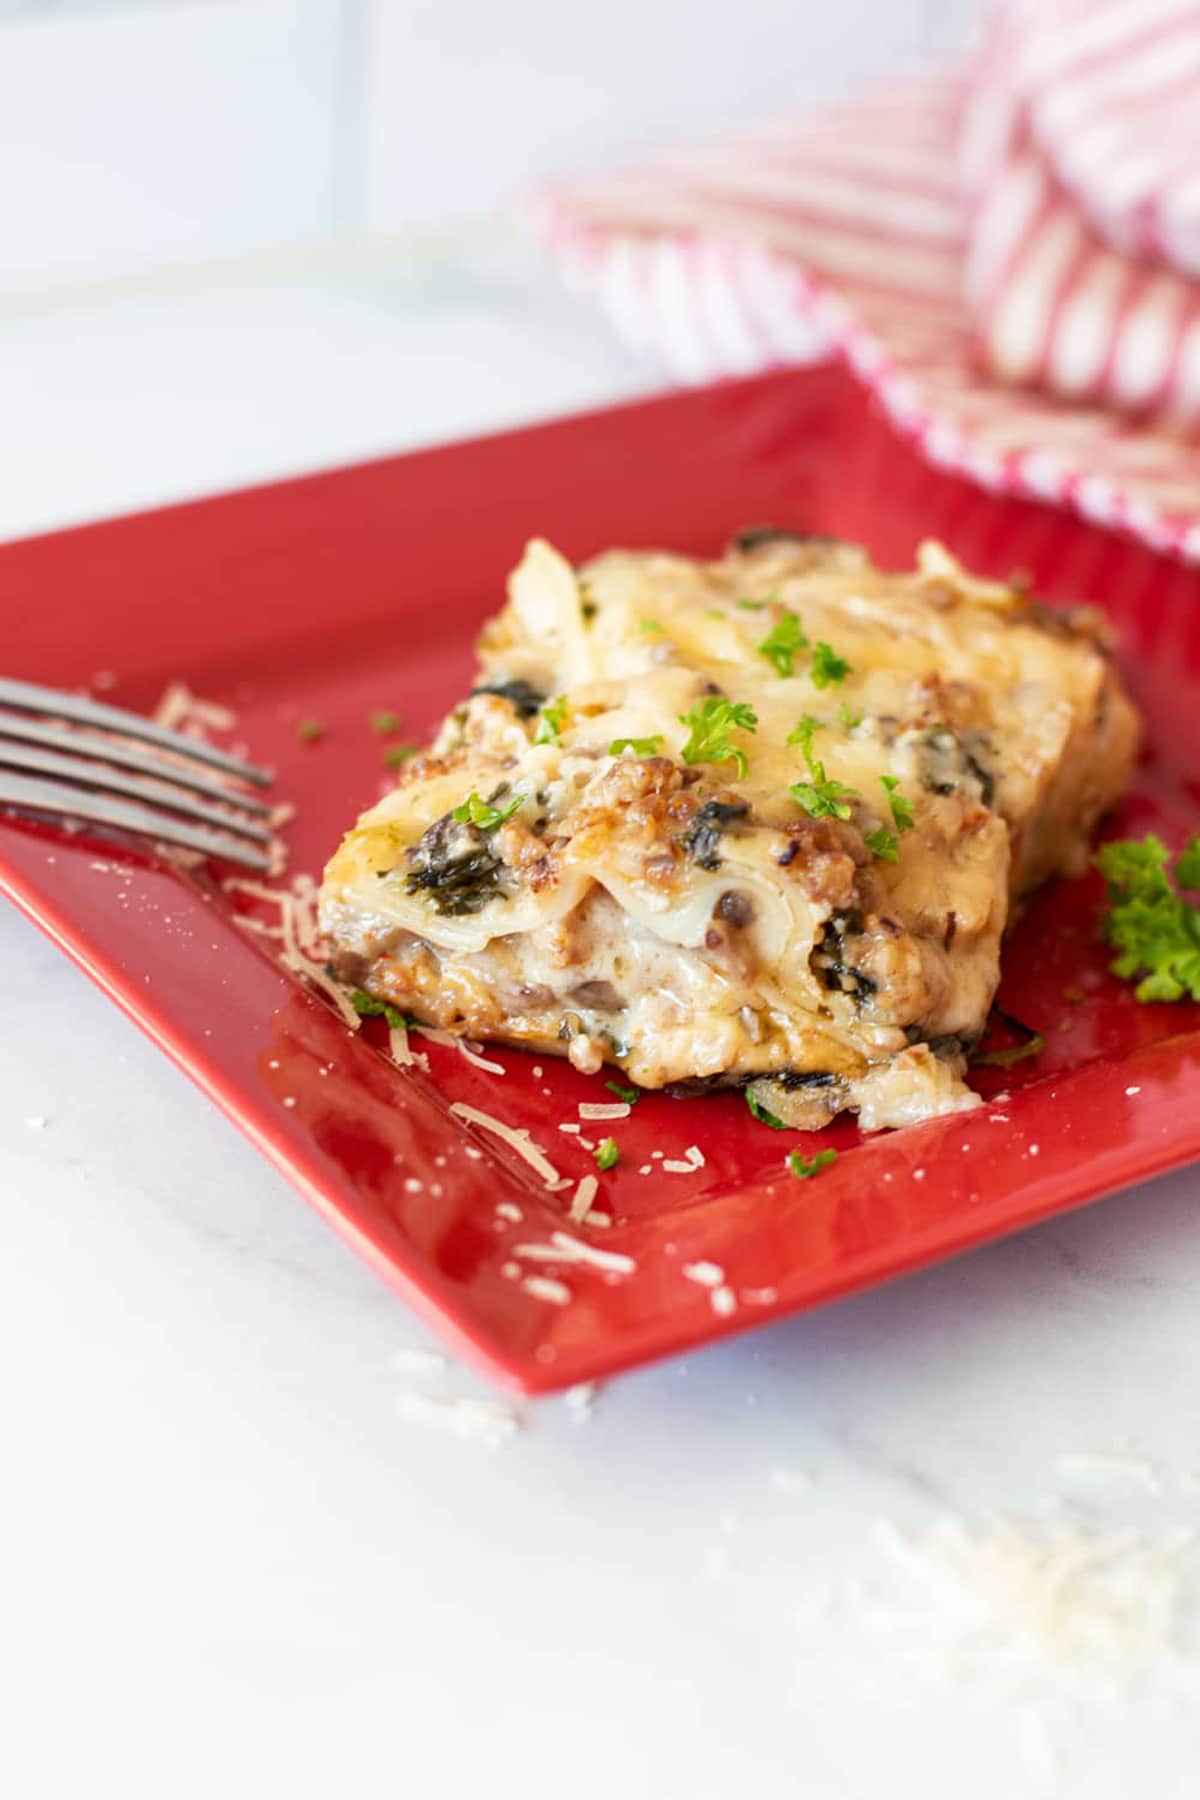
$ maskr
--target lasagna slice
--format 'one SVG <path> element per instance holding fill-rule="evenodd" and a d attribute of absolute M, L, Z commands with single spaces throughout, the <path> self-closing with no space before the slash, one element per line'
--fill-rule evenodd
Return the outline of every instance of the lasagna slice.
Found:
<path fill-rule="evenodd" d="M 545 542 L 533 541 L 510 581 L 508 603 L 483 631 L 477 684 L 389 795 L 360 818 L 325 870 L 320 913 L 337 978 L 435 1027 L 566 1057 L 583 1072 L 610 1062 L 646 1089 L 745 1084 L 785 1122 L 813 1129 L 848 1108 L 871 1130 L 974 1105 L 962 1077 L 998 985 L 1001 936 L 1025 897 L 1050 875 L 1081 870 L 1096 821 L 1124 790 L 1136 754 L 1137 719 L 1114 670 L 1104 629 L 1093 611 L 1050 612 L 1012 587 L 969 577 L 938 544 L 922 545 L 914 573 L 882 573 L 857 546 L 752 530 L 712 562 L 656 552 L 605 554 L 575 570 Z"/>

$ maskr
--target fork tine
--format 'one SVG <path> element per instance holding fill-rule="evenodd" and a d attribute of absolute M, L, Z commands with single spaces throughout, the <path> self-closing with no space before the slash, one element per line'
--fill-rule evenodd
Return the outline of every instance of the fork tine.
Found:
<path fill-rule="evenodd" d="M 216 829 L 263 843 L 269 843 L 271 834 L 265 825 L 255 820 L 224 815 L 214 805 L 183 793 L 148 791 L 145 781 L 81 758 L 31 746 L 7 743 L 0 739 L 0 766 L 25 774 L 44 775 L 82 785 L 86 788 L 128 797 L 199 821 Z"/>
<path fill-rule="evenodd" d="M 26 682 L 0 678 L 0 706 L 50 717 L 66 719 L 149 743 L 220 770 L 260 789 L 271 784 L 270 774 L 206 743 L 166 729 L 136 714 L 79 696 L 67 694 Z"/>
<path fill-rule="evenodd" d="M 67 787 L 56 782 L 31 779 L 0 768 L 0 805 L 36 815 L 50 814 L 122 829 L 135 835 L 183 846 L 258 872 L 268 872 L 268 855 L 257 847 L 141 805 Z"/>
<path fill-rule="evenodd" d="M 258 817 L 267 818 L 271 811 L 269 804 L 254 795 L 247 794 L 195 769 L 167 760 L 158 750 L 144 750 L 116 739 L 83 730 L 38 722 L 28 717 L 0 712 L 0 755 L 4 740 L 37 745 L 69 755 L 78 755 L 122 768 L 126 768 L 208 797 Z"/>

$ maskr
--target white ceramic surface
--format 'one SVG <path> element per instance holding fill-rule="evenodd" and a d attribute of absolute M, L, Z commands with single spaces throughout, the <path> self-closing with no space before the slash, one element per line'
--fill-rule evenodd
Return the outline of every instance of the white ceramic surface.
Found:
<path fill-rule="evenodd" d="M 1053 1660 L 1009 1571 L 1003 1586 L 1012 1629 L 967 1640 L 920 1559 L 906 1576 L 883 1519 L 921 1543 L 949 1515 L 979 1533 L 1000 1513 L 1141 1533 L 1154 1545 L 1198 1514 L 1200 1174 L 1185 1172 L 899 1285 L 609 1386 L 584 1414 L 560 1400 L 518 1409 L 522 1428 L 495 1447 L 412 1416 L 411 1394 L 482 1395 L 473 1378 L 412 1357 L 432 1341 L 215 1111 L 30 927 L 5 910 L 0 920 L 0 1322 L 4 1451 L 0 1495 L 0 1654 L 5 1664 L 0 1790 L 18 1800 L 383 1796 L 420 1800 L 735 1800 L 1014 1800 L 1044 1794 L 1096 1800 L 1142 1792 L 1188 1800 L 1200 1790 L 1200 1690 L 1188 1661 L 1142 1646 L 1128 1692 L 1101 1680 L 1114 1659 Z M 635 392 L 653 384 L 521 259 L 507 254 L 302 273 L 6 315 L 0 330 L 0 534 L 16 533 Z M 1200 1655 L 1192 1598 L 1200 1551 L 1177 1551 L 1180 1648 Z"/>

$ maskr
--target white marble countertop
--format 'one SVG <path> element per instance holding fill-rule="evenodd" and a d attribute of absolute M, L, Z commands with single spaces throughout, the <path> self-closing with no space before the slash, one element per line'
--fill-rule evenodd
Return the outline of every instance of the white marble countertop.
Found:
<path fill-rule="evenodd" d="M 521 1428 L 494 1446 L 412 1417 L 408 1394 L 483 1395 L 468 1374 L 413 1357 L 433 1341 L 237 1134 L 33 928 L 0 911 L 0 1336 L 5 1346 L 2 1640 L 7 1674 L 0 1783 L 16 1800 L 120 1792 L 127 1800 L 355 1791 L 424 1800 L 715 1796 L 1020 1800 L 1021 1795 L 1194 1797 L 1200 1748 L 1200 1551 L 1173 1540 L 1200 1508 L 1200 1419 L 1192 1373 L 1200 1327 L 1200 1175 L 1184 1172 L 886 1289 L 610 1385 L 582 1412 L 559 1400 L 515 1409 Z M 6 536 L 641 391 L 654 382 L 518 255 L 499 251 L 258 272 L 0 311 L 0 535 Z M 1054 1639 L 1038 1622 L 1043 1591 L 996 1519 L 1075 1533 L 1081 1561 Z M 1128 1613 L 1119 1648 L 1087 1626 L 1089 1601 Z"/>

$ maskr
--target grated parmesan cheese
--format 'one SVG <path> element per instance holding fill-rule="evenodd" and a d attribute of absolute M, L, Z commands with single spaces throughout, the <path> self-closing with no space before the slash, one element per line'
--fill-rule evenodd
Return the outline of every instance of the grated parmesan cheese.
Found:
<path fill-rule="evenodd" d="M 721 1266 L 709 1261 L 702 1260 L 683 1265 L 682 1272 L 686 1279 L 708 1288 L 716 1288 L 725 1283 L 725 1271 Z"/>
<path fill-rule="evenodd" d="M 473 1438 L 494 1446 L 508 1440 L 520 1430 L 523 1422 L 520 1414 L 513 1409 L 494 1401 L 463 1396 L 445 1398 L 414 1391 L 400 1394 L 398 1403 L 401 1416 L 412 1421 L 433 1425 L 462 1438 Z"/>
<path fill-rule="evenodd" d="M 629 1118 L 632 1110 L 631 1104 L 627 1102 L 601 1103 L 589 1103 L 585 1102 L 578 1105 L 578 1115 L 581 1120 L 592 1122 L 615 1121 Z"/>
<path fill-rule="evenodd" d="M 586 1264 L 609 1273 L 620 1274 L 630 1273 L 637 1267 L 634 1259 L 622 1253 L 603 1251 L 562 1231 L 553 1231 L 547 1244 L 536 1243 L 515 1246 L 513 1254 L 528 1260 Z"/>
<path fill-rule="evenodd" d="M 532 1296 L 560 1306 L 568 1305 L 572 1298 L 571 1290 L 566 1284 L 556 1278 L 534 1274 L 525 1276 L 521 1284 L 523 1290 Z"/>
<path fill-rule="evenodd" d="M 737 1299 L 733 1289 L 723 1284 L 711 1290 L 710 1300 L 713 1312 L 718 1316 L 725 1317 L 733 1315 L 737 1310 Z"/>
<path fill-rule="evenodd" d="M 527 1129 L 508 1126 L 488 1113 L 460 1102 L 454 1102 L 450 1108 L 451 1114 L 496 1136 L 505 1143 L 542 1178 L 547 1188 L 555 1188 L 561 1179 L 559 1172 L 549 1160 L 542 1149 L 532 1141 Z"/>
<path fill-rule="evenodd" d="M 673 1159 L 664 1159 L 661 1166 L 664 1172 L 675 1174 L 692 1174 L 696 1172 L 696 1165 L 690 1161 L 685 1161 Z"/>
<path fill-rule="evenodd" d="M 568 1216 L 573 1223 L 583 1222 L 590 1212 L 592 1202 L 598 1190 L 598 1181 L 596 1175 L 588 1174 L 579 1179 L 571 1204 Z"/>
<path fill-rule="evenodd" d="M 184 682 L 176 680 L 168 684 L 151 715 L 152 721 L 166 729 L 187 732 L 195 736 L 203 736 L 207 730 L 229 731 L 236 725 L 236 714 L 229 708 L 218 703 L 204 700 L 192 693 Z"/>
<path fill-rule="evenodd" d="M 943 1518 L 921 1538 L 907 1537 L 889 1519 L 877 1523 L 877 1541 L 902 1589 L 897 1610 L 887 1596 L 887 1612 L 872 1615 L 873 1630 L 891 1618 L 904 1638 L 906 1660 L 911 1660 L 913 1625 L 917 1619 L 934 1627 L 944 1641 L 929 1643 L 931 1665 L 945 1677 L 998 1679 L 1009 1692 L 1015 1673 L 1043 1685 L 1050 1673 L 1085 1691 L 1107 1697 L 1150 1669 L 1187 1675 L 1192 1691 L 1197 1665 L 1178 1645 L 1185 1596 L 1180 1574 L 1180 1555 L 1195 1539 L 1191 1531 L 1150 1539 L 1133 1530 L 1098 1531 L 1066 1519 L 1051 1522 L 999 1518 L 974 1531 L 962 1519 Z"/>
<path fill-rule="evenodd" d="M 495 1213 L 497 1217 L 508 1222 L 515 1223 L 521 1223 L 524 1216 L 520 1207 L 512 1202 L 502 1200 L 496 1204 Z"/>
<path fill-rule="evenodd" d="M 504 1066 L 485 1058 L 478 1049 L 462 1036 L 443 1029 L 416 1023 L 413 1028 L 430 1041 L 441 1046 L 455 1049 L 467 1062 L 487 1072 L 503 1076 L 507 1073 Z"/>

